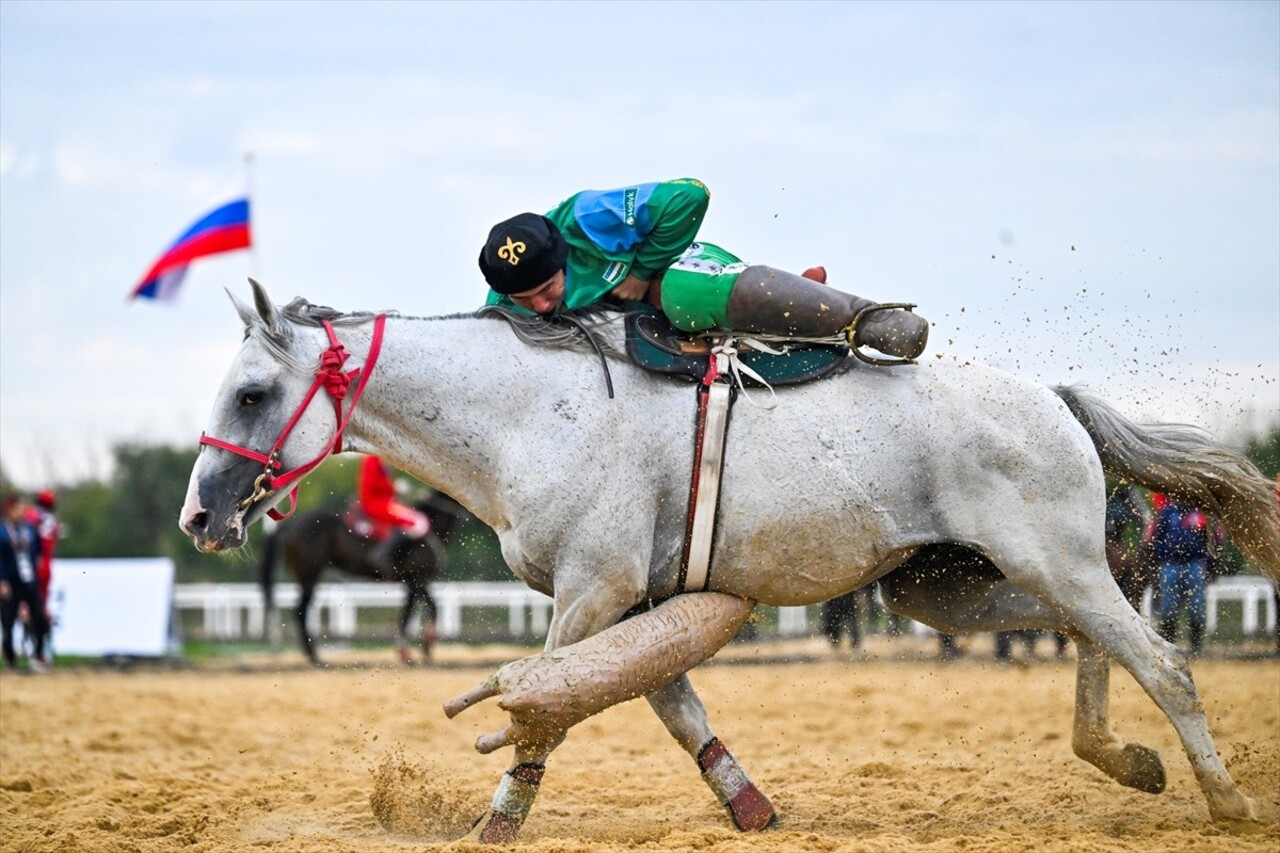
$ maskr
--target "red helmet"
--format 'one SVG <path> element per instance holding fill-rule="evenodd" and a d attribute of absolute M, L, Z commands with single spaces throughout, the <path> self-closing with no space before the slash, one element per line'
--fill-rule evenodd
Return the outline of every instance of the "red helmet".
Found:
<path fill-rule="evenodd" d="M 39 506 L 52 511 L 56 505 L 56 494 L 50 489 L 46 489 L 39 492 L 36 498 L 36 502 Z"/>

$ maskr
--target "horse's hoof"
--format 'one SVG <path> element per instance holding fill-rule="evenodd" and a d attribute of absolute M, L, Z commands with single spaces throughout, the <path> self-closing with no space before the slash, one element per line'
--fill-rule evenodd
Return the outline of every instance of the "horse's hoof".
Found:
<path fill-rule="evenodd" d="M 762 831 L 777 824 L 777 815 L 768 798 L 753 784 L 749 784 L 728 802 L 726 808 L 736 828 L 741 831 Z"/>
<path fill-rule="evenodd" d="M 483 844 L 498 845 L 514 843 L 522 823 L 514 818 L 494 811 L 488 810 L 477 819 L 471 830 L 463 839 Z"/>
<path fill-rule="evenodd" d="M 1210 807 L 1211 817 L 1214 824 L 1234 834 L 1254 834 L 1269 827 L 1259 819 L 1256 805 L 1253 800 L 1237 790 L 1233 790 L 1210 798 Z"/>
<path fill-rule="evenodd" d="M 414 661 L 411 652 L 406 648 L 401 647 L 396 649 L 397 657 L 400 663 L 407 665 L 413 665 Z"/>
<path fill-rule="evenodd" d="M 1241 818 L 1230 817 L 1228 818 L 1213 818 L 1213 824 L 1233 835 L 1256 835 L 1272 832 L 1273 826 L 1256 817 Z"/>
<path fill-rule="evenodd" d="M 1166 788 L 1166 774 L 1159 754 L 1154 750 L 1131 742 L 1123 748 L 1123 754 L 1128 763 L 1129 767 L 1126 777 L 1120 781 L 1127 786 L 1150 794 L 1161 794 Z"/>
<path fill-rule="evenodd" d="M 1230 818 L 1217 818 L 1212 821 L 1215 825 L 1233 835 L 1256 835 L 1269 833 L 1273 830 L 1273 826 L 1256 817 L 1240 818 L 1232 817 Z"/>

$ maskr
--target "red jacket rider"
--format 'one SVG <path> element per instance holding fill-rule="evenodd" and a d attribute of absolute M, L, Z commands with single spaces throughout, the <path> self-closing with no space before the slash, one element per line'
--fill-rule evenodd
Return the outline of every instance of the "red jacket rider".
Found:
<path fill-rule="evenodd" d="M 358 497 L 361 507 L 370 518 L 377 522 L 401 529 L 411 538 L 422 538 L 430 532 L 430 522 L 426 515 L 397 501 L 394 486 L 387 467 L 377 455 L 367 455 L 362 462 L 358 478 Z"/>

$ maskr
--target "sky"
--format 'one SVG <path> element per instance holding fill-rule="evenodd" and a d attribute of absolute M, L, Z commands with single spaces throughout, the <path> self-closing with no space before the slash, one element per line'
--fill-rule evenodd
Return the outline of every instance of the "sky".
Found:
<path fill-rule="evenodd" d="M 242 330 L 224 290 L 246 299 L 251 274 L 281 303 L 298 296 L 342 309 L 441 315 L 478 308 L 487 292 L 475 260 L 491 225 L 517 212 L 545 210 L 579 190 L 691 175 L 711 187 L 711 206 L 700 235 L 747 259 L 797 271 L 822 263 L 835 287 L 882 301 L 911 301 L 934 324 L 927 358 L 976 359 L 1044 384 L 1084 383 L 1133 418 L 1196 423 L 1235 443 L 1280 423 L 1280 3 L 851 3 L 560 3 L 0 2 L 0 467 L 26 489 L 110 474 L 111 447 L 127 441 L 195 446 Z M 129 302 L 128 295 L 160 251 L 249 171 L 256 248 L 195 263 L 176 303 Z"/>

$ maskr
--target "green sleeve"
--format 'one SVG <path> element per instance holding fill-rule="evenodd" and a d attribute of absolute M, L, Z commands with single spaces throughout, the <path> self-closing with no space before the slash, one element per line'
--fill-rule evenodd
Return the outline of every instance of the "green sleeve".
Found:
<path fill-rule="evenodd" d="M 652 229 L 637 248 L 631 273 L 640 279 L 649 280 L 679 257 L 694 241 L 705 216 L 709 204 L 710 192 L 704 184 L 691 177 L 659 183 L 646 203 L 649 221 L 653 224 Z"/>

